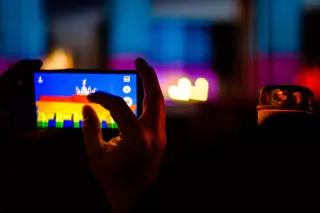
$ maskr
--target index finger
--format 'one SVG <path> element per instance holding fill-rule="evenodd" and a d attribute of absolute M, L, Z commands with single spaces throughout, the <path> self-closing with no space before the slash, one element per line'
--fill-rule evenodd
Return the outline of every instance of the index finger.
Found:
<path fill-rule="evenodd" d="M 156 73 L 152 67 L 148 65 L 146 61 L 140 58 L 138 58 L 135 63 L 136 67 L 137 70 L 142 80 L 143 85 L 144 89 L 144 93 L 143 108 L 142 119 L 148 120 L 149 123 L 157 125 L 157 124 L 161 123 L 164 118 L 164 110 L 165 112 L 164 105 L 164 100 L 160 85 L 157 77 Z"/>
<path fill-rule="evenodd" d="M 116 96 L 103 92 L 97 92 L 87 96 L 88 100 L 92 102 L 97 103 L 101 105 L 108 110 L 109 110 L 112 117 L 116 122 L 117 123 L 122 134 L 126 136 L 133 136 L 139 132 L 138 129 L 139 125 L 137 120 L 134 114 L 128 106 L 126 102 L 120 97 Z"/>

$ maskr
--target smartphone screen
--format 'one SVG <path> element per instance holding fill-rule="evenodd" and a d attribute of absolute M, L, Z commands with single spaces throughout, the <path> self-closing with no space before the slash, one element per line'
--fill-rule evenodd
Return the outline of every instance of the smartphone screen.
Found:
<path fill-rule="evenodd" d="M 57 71 L 39 71 L 34 73 L 34 91 L 36 110 L 37 124 L 37 128 L 81 128 L 83 125 L 82 109 L 84 105 L 90 105 L 96 112 L 100 120 L 101 127 L 104 128 L 116 129 L 117 125 L 111 116 L 109 111 L 104 108 L 99 104 L 91 103 L 87 100 L 86 96 L 97 91 L 103 91 L 123 98 L 135 115 L 138 116 L 139 112 L 138 81 L 137 74 L 133 71 L 116 71 L 112 72 L 106 71 L 98 71 L 90 70 L 85 71 L 81 70 L 63 71 Z"/>

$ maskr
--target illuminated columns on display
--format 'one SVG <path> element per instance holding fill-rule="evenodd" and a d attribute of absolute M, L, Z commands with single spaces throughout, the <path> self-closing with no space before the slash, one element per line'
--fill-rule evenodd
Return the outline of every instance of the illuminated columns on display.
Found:
<path fill-rule="evenodd" d="M 133 66 L 132 60 L 138 56 L 147 56 L 150 51 L 150 39 L 151 7 L 151 0 L 108 0 L 106 3 L 106 12 L 108 16 L 108 28 L 110 32 L 109 48 L 111 57 L 110 65 L 116 68 L 120 66 Z M 123 68 L 127 67 L 120 67 Z"/>
<path fill-rule="evenodd" d="M 47 43 L 46 26 L 46 21 L 44 15 L 44 0 L 0 0 L 0 59 L 13 59 L 13 60 L 21 58 L 37 58 L 43 56 L 45 53 Z"/>
<path fill-rule="evenodd" d="M 169 64 L 176 63 L 182 65 L 184 61 L 186 48 L 185 46 L 186 42 L 185 21 L 172 19 L 164 20 L 159 19 L 155 21 L 154 26 L 155 30 L 152 33 L 152 58 L 161 63 L 162 64 Z"/>
<path fill-rule="evenodd" d="M 301 35 L 300 28 L 302 23 L 301 18 L 304 2 L 303 0 L 257 0 L 256 11 L 256 15 L 257 19 L 256 26 L 257 31 L 256 35 L 257 43 L 256 41 L 257 66 L 259 85 L 260 86 L 267 84 L 277 84 L 292 83 L 295 75 L 299 68 L 299 51 L 301 39 Z"/>

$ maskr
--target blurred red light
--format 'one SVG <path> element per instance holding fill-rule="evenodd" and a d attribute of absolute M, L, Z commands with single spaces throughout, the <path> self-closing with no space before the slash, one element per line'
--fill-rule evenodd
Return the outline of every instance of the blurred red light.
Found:
<path fill-rule="evenodd" d="M 304 67 L 302 71 L 296 76 L 295 82 L 299 85 L 305 86 L 309 88 L 314 92 L 315 98 L 316 99 L 320 99 L 320 67 L 316 66 L 312 67 Z"/>

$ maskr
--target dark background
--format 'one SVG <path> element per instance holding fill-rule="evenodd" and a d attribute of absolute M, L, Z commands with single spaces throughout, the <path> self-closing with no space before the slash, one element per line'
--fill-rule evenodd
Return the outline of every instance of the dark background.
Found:
<path fill-rule="evenodd" d="M 142 11 L 140 22 L 134 25 L 139 29 L 126 35 L 120 34 L 114 39 L 114 30 L 119 24 L 113 5 L 116 1 L 88 0 L 47 0 L 42 2 L 39 10 L 22 4 L 20 0 L 12 0 L 14 6 L 0 12 L 0 73 L 6 73 L 7 68 L 23 58 L 39 58 L 44 60 L 56 47 L 70 51 L 74 61 L 73 67 L 117 69 L 127 64 L 132 65 L 135 57 L 144 56 L 155 68 L 159 76 L 167 106 L 167 130 L 168 142 L 159 178 L 155 186 L 146 193 L 137 207 L 137 212 L 181 212 L 185 211 L 202 212 L 225 211 L 298 210 L 308 211 L 308 208 L 318 208 L 319 176 L 318 104 L 319 90 L 319 2 L 310 0 L 279 0 L 235 1 L 225 0 L 179 1 L 140 1 L 134 6 L 123 3 L 120 15 L 127 18 L 122 26 L 132 29 L 129 20 L 130 11 Z M 11 117 L 1 116 L 0 159 L 1 172 L 0 179 L 0 212 L 106 212 L 108 206 L 89 168 L 80 131 L 42 131 L 32 135 L 26 135 L 16 129 L 19 122 Z M 257 89 L 266 84 L 298 84 L 310 87 L 315 93 L 315 115 L 312 121 L 313 128 L 303 128 L 311 121 L 294 117 L 283 120 L 281 129 L 261 129 L 256 126 Z M 209 100 L 204 102 L 184 102 L 172 100 L 167 93 L 168 86 L 176 83 L 178 79 L 185 76 L 193 81 L 198 77 L 208 78 L 210 85 Z M 12 94 L 1 88 L 1 106 L 9 95 L 11 116 L 29 115 L 24 93 Z M 36 19 L 30 22 L 25 21 L 36 11 L 42 12 L 43 29 Z M 138 41 L 134 42 L 133 34 L 152 40 L 148 45 Z M 25 13 L 15 10 L 14 16 L 5 16 L 3 12 L 11 9 L 21 8 Z M 137 27 L 145 24 L 145 17 L 150 23 L 149 31 Z M 32 27 L 32 33 L 39 35 L 37 39 L 31 37 L 28 33 Z M 8 1 L 0 0 L 0 10 Z M 10 82 L 10 86 L 16 87 L 16 82 Z M 13 21 L 15 17 L 20 17 L 17 23 Z M 1 109 L 1 115 L 9 109 Z M 202 71 L 209 71 L 203 77 Z M 116 58 L 118 63 L 110 63 Z"/>

